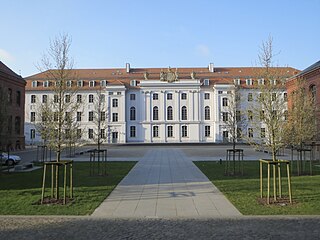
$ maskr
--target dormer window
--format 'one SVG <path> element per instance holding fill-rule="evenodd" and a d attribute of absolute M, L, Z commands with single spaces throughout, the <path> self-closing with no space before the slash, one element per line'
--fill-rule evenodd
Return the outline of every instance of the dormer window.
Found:
<path fill-rule="evenodd" d="M 94 87 L 95 85 L 95 81 L 93 80 L 89 82 L 89 87 Z"/>
<path fill-rule="evenodd" d="M 66 85 L 67 87 L 71 87 L 72 85 L 72 81 L 70 80 L 68 81 L 67 81 Z"/>
<path fill-rule="evenodd" d="M 253 83 L 252 79 L 246 79 L 246 85 L 253 85 Z"/>
<path fill-rule="evenodd" d="M 273 79 L 271 79 L 270 82 L 271 85 L 276 85 L 277 84 L 277 80 Z"/>
<path fill-rule="evenodd" d="M 234 85 L 240 85 L 241 83 L 240 79 L 234 79 Z"/>
<path fill-rule="evenodd" d="M 130 86 L 137 86 L 137 81 L 135 80 L 131 80 L 130 82 Z"/>
<path fill-rule="evenodd" d="M 83 85 L 83 81 L 82 80 L 78 80 L 77 83 L 77 87 L 82 87 Z"/>
<path fill-rule="evenodd" d="M 262 78 L 263 79 L 258 79 L 258 85 L 264 85 L 265 84 L 265 80 Z"/>
<path fill-rule="evenodd" d="M 100 86 L 105 87 L 106 87 L 107 83 L 107 81 L 105 80 L 101 80 L 100 82 Z"/>
<path fill-rule="evenodd" d="M 48 87 L 49 85 L 49 81 L 44 81 L 43 83 L 43 87 Z"/>
<path fill-rule="evenodd" d="M 204 86 L 209 86 L 209 79 L 204 79 L 204 83 L 203 81 Z"/>
<path fill-rule="evenodd" d="M 32 87 L 35 87 L 33 88 L 37 87 L 37 81 L 32 81 Z"/>

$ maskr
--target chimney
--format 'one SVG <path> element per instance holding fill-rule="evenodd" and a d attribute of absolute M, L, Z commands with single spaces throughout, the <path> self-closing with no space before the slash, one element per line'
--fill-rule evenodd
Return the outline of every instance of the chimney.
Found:
<path fill-rule="evenodd" d="M 213 63 L 209 63 L 209 67 L 208 65 L 209 69 L 209 72 L 212 72 L 213 74 L 214 70 L 214 64 Z"/>
<path fill-rule="evenodd" d="M 129 73 L 130 71 L 130 63 L 126 63 L 126 73 Z"/>

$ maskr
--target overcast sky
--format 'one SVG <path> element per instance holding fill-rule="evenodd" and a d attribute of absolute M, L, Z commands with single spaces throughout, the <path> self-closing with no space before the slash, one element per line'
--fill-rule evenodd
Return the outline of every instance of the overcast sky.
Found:
<path fill-rule="evenodd" d="M 129 62 L 132 67 L 206 67 L 211 61 L 217 66 L 256 66 L 257 56 L 261 43 L 271 35 L 274 41 L 274 51 L 280 53 L 276 57 L 276 65 L 287 65 L 302 70 L 320 59 L 320 0 L 233 0 L 158 0 L 100 0 L 0 0 L 0 60 L 17 73 L 24 77 L 29 76 L 38 72 L 36 65 L 40 60 L 44 52 L 48 49 L 50 40 L 61 33 L 68 33 L 72 38 L 71 54 L 75 62 L 75 68 L 104 68 L 125 67 L 125 63 Z"/>

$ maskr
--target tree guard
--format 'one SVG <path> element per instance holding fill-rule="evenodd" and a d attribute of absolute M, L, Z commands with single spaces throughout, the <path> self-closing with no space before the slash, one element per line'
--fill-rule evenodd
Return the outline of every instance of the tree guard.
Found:
<path fill-rule="evenodd" d="M 95 174 L 95 169 L 97 169 L 97 175 L 102 176 L 107 175 L 107 151 L 106 149 L 102 150 L 93 149 L 88 151 L 90 154 L 90 176 L 94 176 Z"/>
<path fill-rule="evenodd" d="M 273 172 L 272 176 L 273 180 L 273 195 L 274 201 L 277 201 L 277 196 L 282 199 L 282 182 L 281 169 L 281 165 L 286 165 L 287 180 L 288 186 L 289 201 L 292 203 L 291 181 L 290 172 L 290 161 L 286 160 L 278 160 L 274 161 L 272 160 L 260 159 L 260 198 L 263 198 L 263 164 L 267 164 L 267 204 L 270 204 L 270 183 L 271 179 L 270 174 L 270 166 L 274 167 L 273 168 Z M 278 192 L 277 190 L 277 177 L 278 178 Z M 276 166 L 278 170 L 277 172 L 276 170 Z"/>
<path fill-rule="evenodd" d="M 225 170 L 225 175 L 234 175 L 237 173 L 243 175 L 243 149 L 227 149 L 226 161 Z M 236 161 L 238 164 L 238 172 L 236 172 Z"/>

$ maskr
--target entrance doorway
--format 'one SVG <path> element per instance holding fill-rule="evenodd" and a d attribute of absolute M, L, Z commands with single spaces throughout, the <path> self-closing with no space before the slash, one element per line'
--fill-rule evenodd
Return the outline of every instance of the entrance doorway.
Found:
<path fill-rule="evenodd" d="M 118 141 L 118 132 L 112 132 L 112 143 L 117 143 Z"/>

